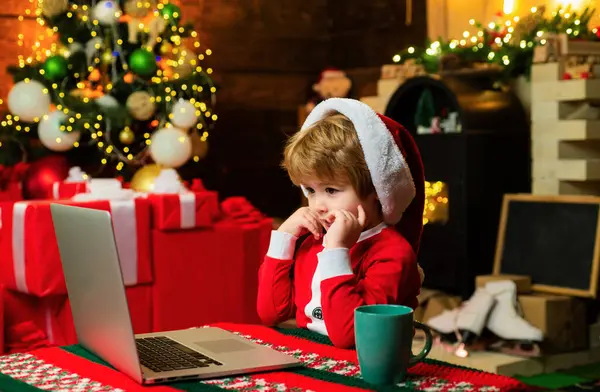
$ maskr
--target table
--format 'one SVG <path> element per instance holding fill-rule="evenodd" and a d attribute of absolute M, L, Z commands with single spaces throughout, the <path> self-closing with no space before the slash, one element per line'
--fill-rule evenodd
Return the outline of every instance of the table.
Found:
<path fill-rule="evenodd" d="M 261 326 L 219 323 L 211 325 L 237 333 L 257 343 L 267 345 L 298 358 L 306 365 L 296 369 L 225 378 L 216 380 L 179 382 L 164 386 L 142 387 L 126 376 L 114 370 L 101 360 L 77 345 L 39 349 L 26 353 L 16 353 L 0 357 L 0 391 L 20 392 L 45 390 L 86 392 L 90 391 L 147 391 L 164 392 L 187 391 L 191 392 L 232 390 L 251 391 L 322 391 L 333 392 L 342 391 L 357 392 L 375 389 L 361 379 L 355 351 L 338 349 L 332 346 L 327 337 L 302 329 L 269 328 Z M 512 378 L 459 367 L 433 360 L 426 360 L 411 368 L 406 381 L 401 384 L 384 389 L 391 391 L 470 391 L 526 391 L 535 389 Z"/>

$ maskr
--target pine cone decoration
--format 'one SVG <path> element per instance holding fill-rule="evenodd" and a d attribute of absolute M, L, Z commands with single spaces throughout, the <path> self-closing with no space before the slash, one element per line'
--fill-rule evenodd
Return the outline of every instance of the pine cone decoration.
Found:
<path fill-rule="evenodd" d="M 522 18 L 519 21 L 516 25 L 511 37 L 511 42 L 516 45 L 520 43 L 520 41 L 525 39 L 535 34 L 537 29 L 537 26 L 544 20 L 545 6 L 538 6 L 536 12 Z"/>

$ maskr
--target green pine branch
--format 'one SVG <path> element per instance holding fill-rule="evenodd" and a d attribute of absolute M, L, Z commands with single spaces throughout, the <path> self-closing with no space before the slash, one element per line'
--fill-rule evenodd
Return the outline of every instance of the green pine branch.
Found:
<path fill-rule="evenodd" d="M 522 18 L 516 25 L 512 24 L 512 34 L 505 23 L 497 23 L 485 25 L 479 22 L 474 22 L 476 42 L 472 42 L 470 37 L 464 40 L 464 45 L 459 44 L 463 38 L 447 40 L 439 39 L 434 42 L 427 42 L 425 47 L 413 47 L 407 48 L 394 56 L 394 62 L 401 63 L 411 60 L 422 65 L 427 73 L 439 73 L 441 63 L 445 57 L 450 55 L 455 56 L 467 67 L 474 63 L 486 63 L 501 69 L 505 77 L 512 78 L 522 75 L 528 77 L 531 67 L 534 49 L 537 45 L 543 45 L 543 41 L 539 37 L 542 33 L 566 34 L 572 39 L 577 39 L 595 41 L 599 40 L 596 32 L 590 29 L 589 23 L 595 12 L 594 8 L 588 7 L 579 12 L 573 11 L 567 8 L 559 8 L 546 17 L 536 13 Z"/>

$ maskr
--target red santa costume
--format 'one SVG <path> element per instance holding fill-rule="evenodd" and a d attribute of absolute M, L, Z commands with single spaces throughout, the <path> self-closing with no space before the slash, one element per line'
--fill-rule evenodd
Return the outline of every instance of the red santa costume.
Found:
<path fill-rule="evenodd" d="M 421 158 L 412 136 L 398 123 L 377 113 L 360 101 L 342 98 L 331 98 L 317 105 L 305 121 L 300 132 L 305 131 L 331 111 L 342 113 L 353 122 L 382 210 L 384 222 L 361 233 L 359 240 L 351 249 L 323 249 L 328 236 L 319 241 L 310 235 L 297 247 L 297 238 L 287 233 L 273 231 L 268 252 L 260 269 L 257 308 L 261 320 L 268 325 L 274 325 L 295 317 L 297 325 L 328 336 L 335 346 L 349 348 L 354 346 L 354 311 L 358 306 L 372 304 L 400 304 L 415 308 L 422 281 L 422 273 L 416 260 L 422 229 L 422 217 L 424 205 L 424 176 Z"/>

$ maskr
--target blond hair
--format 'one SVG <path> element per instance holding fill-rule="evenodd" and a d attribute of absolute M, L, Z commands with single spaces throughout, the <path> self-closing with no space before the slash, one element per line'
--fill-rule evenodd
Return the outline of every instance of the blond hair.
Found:
<path fill-rule="evenodd" d="M 348 181 L 360 197 L 366 197 L 375 191 L 370 173 L 353 123 L 345 116 L 336 112 L 332 112 L 305 130 L 299 131 L 289 139 L 285 147 L 282 165 L 295 185 L 300 185 L 311 179 L 317 179 L 324 182 L 330 181 L 335 182 Z"/>

